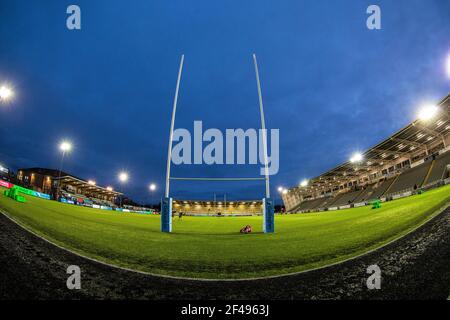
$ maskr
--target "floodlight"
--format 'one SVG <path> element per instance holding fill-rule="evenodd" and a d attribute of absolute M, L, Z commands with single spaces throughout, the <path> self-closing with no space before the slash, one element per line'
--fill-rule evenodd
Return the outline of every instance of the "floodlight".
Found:
<path fill-rule="evenodd" d="M 68 141 L 62 141 L 60 145 L 60 150 L 64 152 L 70 152 L 72 148 L 72 144 Z"/>
<path fill-rule="evenodd" d="M 128 173 L 124 172 L 120 172 L 118 177 L 120 182 L 124 183 L 128 181 L 129 175 L 128 177 Z"/>
<path fill-rule="evenodd" d="M 96 182 L 94 180 L 90 180 L 89 179 L 88 184 L 92 185 L 96 185 Z"/>
<path fill-rule="evenodd" d="M 302 187 L 306 187 L 307 186 L 309 181 L 306 179 L 305 179 L 301 181 L 300 186 Z"/>
<path fill-rule="evenodd" d="M 113 188 L 111 186 L 107 186 L 109 187 L 106 187 L 107 191 L 113 191 Z"/>
<path fill-rule="evenodd" d="M 14 93 L 12 89 L 6 86 L 1 86 L 0 89 L 0 100 L 2 100 L 6 101 L 12 98 L 14 94 Z"/>
<path fill-rule="evenodd" d="M 285 195 L 289 192 L 288 191 L 287 189 L 284 189 L 282 193 Z"/>
<path fill-rule="evenodd" d="M 279 191 L 277 192 L 282 192 L 283 191 L 283 187 L 279 186 L 277 190 Z"/>
<path fill-rule="evenodd" d="M 153 183 L 149 185 L 150 192 L 151 191 L 157 190 L 156 189 L 156 185 Z"/>
<path fill-rule="evenodd" d="M 361 162 L 363 159 L 363 155 L 361 153 L 357 152 L 355 153 L 354 153 L 350 159 L 350 162 L 353 163 Z"/>
<path fill-rule="evenodd" d="M 419 110 L 418 114 L 418 118 L 423 121 L 427 121 L 431 119 L 437 114 L 438 110 L 439 110 L 437 106 L 433 105 L 425 105 Z"/>

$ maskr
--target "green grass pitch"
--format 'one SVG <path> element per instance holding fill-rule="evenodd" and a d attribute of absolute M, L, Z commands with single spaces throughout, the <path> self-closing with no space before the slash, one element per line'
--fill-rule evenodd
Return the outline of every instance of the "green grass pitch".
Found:
<path fill-rule="evenodd" d="M 176 217 L 173 221 L 173 234 L 160 233 L 160 217 L 85 208 L 27 196 L 27 203 L 19 203 L 0 194 L 0 207 L 18 222 L 49 240 L 80 254 L 119 266 L 157 274 L 197 278 L 247 278 L 280 275 L 328 265 L 367 252 L 405 234 L 430 218 L 432 214 L 450 201 L 450 185 L 422 194 L 381 204 L 381 209 L 372 210 L 370 206 L 329 212 L 276 216 L 275 221 L 276 232 L 272 234 L 262 234 L 262 217 L 183 217 L 181 221 Z M 255 233 L 246 235 L 240 234 L 238 229 L 247 224 L 253 225 Z"/>

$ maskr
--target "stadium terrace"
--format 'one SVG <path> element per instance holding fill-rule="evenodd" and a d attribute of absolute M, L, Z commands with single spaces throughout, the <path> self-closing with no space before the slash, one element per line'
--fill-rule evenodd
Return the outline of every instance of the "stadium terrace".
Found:
<path fill-rule="evenodd" d="M 224 199 L 219 201 L 215 200 L 214 201 L 194 200 L 173 200 L 174 212 L 181 212 L 187 215 L 204 216 L 208 216 L 212 215 L 217 216 L 245 216 L 260 215 L 262 211 L 262 200 L 242 201 L 227 201 L 224 196 Z"/>
<path fill-rule="evenodd" d="M 106 210 L 112 210 L 128 212 L 148 213 L 152 213 L 151 209 L 143 207 L 124 197 L 123 193 L 115 191 L 110 187 L 103 187 L 96 184 L 95 181 L 82 179 L 70 174 L 55 169 L 39 168 L 25 168 L 19 169 L 16 177 L 10 170 L 5 170 L 4 174 L 0 176 L 0 181 L 11 182 L 23 188 L 27 188 L 35 194 L 42 198 L 49 199 L 54 199 L 64 203 Z"/>
<path fill-rule="evenodd" d="M 450 182 L 448 178 L 450 159 L 450 95 L 447 95 L 437 106 L 420 112 L 418 119 L 412 122 L 380 143 L 366 151 L 355 155 L 348 161 L 308 181 L 307 185 L 303 184 L 292 188 L 281 194 L 288 212 L 306 212 L 313 211 L 334 210 L 365 205 L 370 200 L 375 199 L 388 200 L 410 195 L 420 189 L 425 190 Z"/>

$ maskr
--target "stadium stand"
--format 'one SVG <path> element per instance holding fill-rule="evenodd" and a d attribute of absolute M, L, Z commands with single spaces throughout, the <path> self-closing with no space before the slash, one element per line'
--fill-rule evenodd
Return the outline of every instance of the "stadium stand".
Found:
<path fill-rule="evenodd" d="M 316 177 L 309 179 L 308 184 L 294 186 L 281 195 L 286 208 L 286 212 L 300 212 L 322 208 L 331 208 L 378 199 L 407 196 L 408 191 L 414 191 L 414 189 L 426 189 L 438 186 L 449 182 L 443 180 L 449 177 L 447 166 L 450 161 L 450 93 L 437 104 L 437 110 L 432 119 L 424 119 L 418 118 L 382 141 L 364 152 L 359 153 L 357 160 L 353 157 L 347 161 Z M 331 199 L 318 200 L 331 195 Z M 424 162 L 416 166 L 419 162 Z"/>
<path fill-rule="evenodd" d="M 87 181 L 65 172 L 60 172 L 55 169 L 51 169 L 34 167 L 32 168 L 25 168 L 19 169 L 17 178 L 21 185 L 39 192 L 47 193 L 52 195 L 53 199 L 58 199 L 57 191 L 59 185 L 59 192 L 67 199 L 74 202 L 84 202 L 84 199 L 90 199 L 95 203 L 99 205 L 114 203 L 118 197 L 122 196 L 122 193 L 111 190 L 107 188 L 91 184 Z"/>
<path fill-rule="evenodd" d="M 368 185 L 362 189 L 353 191 L 340 193 L 334 197 L 322 197 L 311 200 L 307 200 L 302 202 L 298 205 L 290 210 L 292 212 L 306 212 L 320 209 L 338 207 L 344 206 L 356 203 L 366 202 L 373 199 L 376 199 L 404 191 L 408 191 L 419 188 L 426 183 L 431 183 L 442 180 L 447 167 L 450 163 L 450 151 L 438 156 L 433 161 L 429 160 L 412 168 L 408 168 L 398 175 L 381 181 L 376 184 Z"/>
<path fill-rule="evenodd" d="M 333 197 L 324 197 L 323 199 L 322 197 L 322 202 L 321 202 L 313 209 L 322 209 L 327 207 L 329 203 L 333 200 Z"/>
<path fill-rule="evenodd" d="M 358 203 L 363 202 L 368 200 L 372 193 L 373 193 L 374 189 L 373 190 L 374 185 L 370 185 L 366 187 L 362 190 L 362 191 L 353 201 L 353 203 Z"/>
<path fill-rule="evenodd" d="M 324 201 L 324 199 L 322 198 L 318 198 L 313 200 L 304 202 L 304 205 L 303 205 L 301 210 L 313 210 L 319 207 Z"/>
<path fill-rule="evenodd" d="M 338 197 L 331 205 L 332 206 L 342 206 L 350 204 L 361 194 L 363 190 L 356 190 L 358 191 L 353 191 L 345 193 Z"/>
<path fill-rule="evenodd" d="M 304 201 L 299 204 L 294 208 L 293 209 L 292 211 L 297 212 L 302 212 L 308 210 L 309 203 L 313 201 L 314 200 L 310 200 L 308 201 Z"/>
<path fill-rule="evenodd" d="M 35 191 L 48 193 L 52 199 L 69 204 L 98 208 L 106 210 L 112 210 L 143 213 L 151 213 L 153 210 L 134 203 L 125 198 L 122 193 L 115 191 L 110 187 L 102 187 L 90 182 L 69 174 L 54 169 L 40 168 L 25 168 L 19 169 L 17 177 L 18 184 Z M 117 202 L 121 198 L 120 204 Z M 129 203 L 124 203 L 126 199 Z"/>
<path fill-rule="evenodd" d="M 368 200 L 377 199 L 383 196 L 384 194 L 392 184 L 396 178 L 397 177 L 393 177 L 380 182 L 379 182 L 377 187 L 374 187 L 374 189 L 373 193 L 369 195 Z"/>
<path fill-rule="evenodd" d="M 246 201 L 214 201 L 192 200 L 174 200 L 173 203 L 174 212 L 181 212 L 188 215 L 215 215 L 219 214 L 228 215 L 235 215 L 258 214 L 262 213 L 262 200 Z"/>
<path fill-rule="evenodd" d="M 358 154 L 357 160 L 353 157 L 347 161 L 316 177 L 309 180 L 306 185 L 298 185 L 289 189 L 281 195 L 286 208 L 286 212 L 302 212 L 320 209 L 324 210 L 337 208 L 358 203 L 367 203 L 374 199 L 388 200 L 409 195 L 417 190 L 426 190 L 449 183 L 450 147 L 450 93 L 437 104 L 438 111 L 432 118 L 426 120 L 418 118 L 382 141 L 364 152 Z"/>
<path fill-rule="evenodd" d="M 448 152 L 441 154 L 436 157 L 432 166 L 430 174 L 428 177 L 427 181 L 425 181 L 426 184 L 433 183 L 440 180 L 444 178 L 444 173 L 445 175 L 447 165 L 450 164 L 450 151 L 446 151 Z"/>
<path fill-rule="evenodd" d="M 450 163 L 450 151 L 438 156 L 432 161 L 430 160 L 412 168 L 408 168 L 398 175 L 381 181 L 377 184 L 368 185 L 362 189 L 353 191 L 340 193 L 334 197 L 323 197 L 311 200 L 303 201 L 296 207 L 291 210 L 291 212 L 306 212 L 319 209 L 345 206 L 356 203 L 366 202 L 370 200 L 379 198 L 404 191 L 409 191 L 414 189 L 414 187 L 419 188 L 425 183 L 431 183 L 442 180 L 447 167 Z"/>
<path fill-rule="evenodd" d="M 386 193 L 387 194 L 391 194 L 403 191 L 411 190 L 415 187 L 416 189 L 422 186 L 425 180 L 425 178 L 430 168 L 432 161 L 428 161 L 415 167 L 405 171 L 400 174 Z"/>
<path fill-rule="evenodd" d="M 290 211 L 297 212 L 306 212 L 320 210 L 329 207 L 330 203 L 335 200 L 335 198 L 329 196 L 325 197 L 321 197 L 316 199 L 304 201 Z"/>

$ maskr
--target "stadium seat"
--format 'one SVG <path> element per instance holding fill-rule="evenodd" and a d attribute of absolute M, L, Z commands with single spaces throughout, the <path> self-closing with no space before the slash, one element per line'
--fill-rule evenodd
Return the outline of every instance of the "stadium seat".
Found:
<path fill-rule="evenodd" d="M 366 186 L 362 192 L 353 200 L 353 203 L 358 203 L 367 201 L 370 197 L 374 190 L 374 185 L 368 185 L 370 186 Z"/>
<path fill-rule="evenodd" d="M 395 178 L 393 177 L 388 179 L 387 179 L 379 183 L 377 187 L 373 187 L 373 192 L 369 195 L 368 196 L 368 200 L 377 199 L 383 196 L 384 194 L 391 185 L 393 182 Z"/>
<path fill-rule="evenodd" d="M 425 181 L 426 184 L 435 182 L 443 179 L 447 165 L 450 164 L 450 151 L 447 152 L 436 157 L 435 161 L 431 170 L 431 172 L 426 182 Z"/>
<path fill-rule="evenodd" d="M 358 197 L 361 194 L 363 190 L 356 190 L 358 191 L 353 191 L 345 193 L 344 193 L 336 198 L 336 200 L 330 205 L 333 206 L 342 206 L 347 205 L 353 203 L 353 202 L 357 196 Z"/>
<path fill-rule="evenodd" d="M 421 187 L 431 165 L 431 160 L 403 172 L 400 175 L 386 193 L 391 194 L 414 189 L 415 184 L 417 187 Z"/>

